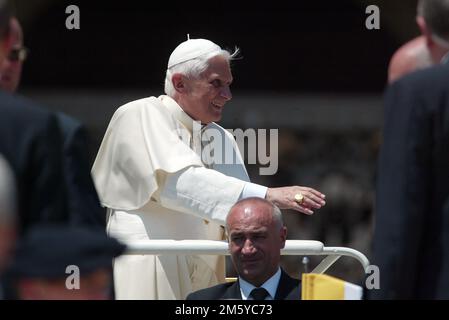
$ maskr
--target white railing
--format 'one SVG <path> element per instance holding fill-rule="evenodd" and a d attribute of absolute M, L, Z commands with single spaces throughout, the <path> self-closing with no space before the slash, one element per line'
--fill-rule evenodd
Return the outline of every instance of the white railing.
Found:
<path fill-rule="evenodd" d="M 197 240 L 143 240 L 139 241 L 125 242 L 128 247 L 126 254 L 139 255 L 165 255 L 169 254 L 182 255 L 229 255 L 228 243 L 225 241 Z M 285 247 L 281 252 L 282 255 L 322 255 L 326 256 L 316 268 L 311 273 L 323 273 L 342 256 L 348 256 L 354 258 L 360 262 L 366 273 L 369 265 L 369 261 L 365 255 L 358 251 L 347 247 L 325 247 L 322 242 L 306 240 L 287 240 Z"/>

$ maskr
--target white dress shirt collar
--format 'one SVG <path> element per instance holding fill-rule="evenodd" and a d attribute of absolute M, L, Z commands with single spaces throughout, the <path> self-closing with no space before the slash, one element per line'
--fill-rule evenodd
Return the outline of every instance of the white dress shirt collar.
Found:
<path fill-rule="evenodd" d="M 274 300 L 279 283 L 281 275 L 281 270 L 282 269 L 278 268 L 277 272 L 270 278 L 264 283 L 260 286 L 267 290 L 269 294 L 269 296 L 267 296 L 265 300 Z M 253 298 L 249 296 L 252 291 L 256 287 L 243 279 L 239 277 L 240 292 L 241 294 L 242 300 L 253 300 Z"/>

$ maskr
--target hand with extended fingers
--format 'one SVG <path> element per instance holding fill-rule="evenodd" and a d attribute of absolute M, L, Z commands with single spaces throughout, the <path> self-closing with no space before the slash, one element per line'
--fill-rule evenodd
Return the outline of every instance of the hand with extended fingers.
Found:
<path fill-rule="evenodd" d="M 273 203 L 281 209 L 290 209 L 294 210 L 310 215 L 314 213 L 313 210 L 318 209 L 325 205 L 325 195 L 318 191 L 312 188 L 307 187 L 295 186 L 289 186 L 291 187 L 268 188 L 266 195 L 267 200 Z"/>

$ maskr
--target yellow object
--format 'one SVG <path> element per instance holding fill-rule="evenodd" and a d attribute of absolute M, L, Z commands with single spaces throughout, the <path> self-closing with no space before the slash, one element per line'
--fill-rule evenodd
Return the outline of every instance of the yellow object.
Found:
<path fill-rule="evenodd" d="M 294 199 L 295 197 L 295 201 L 299 203 L 301 205 L 303 203 L 304 199 L 304 197 L 302 193 L 297 193 L 299 194 L 295 194 Z"/>
<path fill-rule="evenodd" d="M 302 300 L 362 300 L 363 289 L 359 286 L 342 280 L 337 278 L 322 274 L 316 274 L 311 273 L 302 275 Z"/>

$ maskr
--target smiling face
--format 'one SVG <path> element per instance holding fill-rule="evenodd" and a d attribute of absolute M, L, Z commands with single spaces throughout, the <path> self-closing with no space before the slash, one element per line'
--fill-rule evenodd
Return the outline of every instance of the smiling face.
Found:
<path fill-rule="evenodd" d="M 255 286 L 260 286 L 271 277 L 275 274 L 278 269 L 280 260 L 280 251 L 285 245 L 287 232 L 286 228 L 273 221 L 272 212 L 273 208 L 270 204 L 260 201 L 248 201 L 233 207 L 230 212 L 227 221 L 227 225 L 229 244 L 229 248 L 234 266 L 241 277 Z"/>
<path fill-rule="evenodd" d="M 189 78 L 181 74 L 173 74 L 172 81 L 177 93 L 174 98 L 186 113 L 195 120 L 199 121 L 204 124 L 220 120 L 224 106 L 232 97 L 230 86 L 233 80 L 230 68 L 229 63 L 223 56 L 215 56 L 209 60 L 209 67 L 200 75 L 199 79 Z"/>

